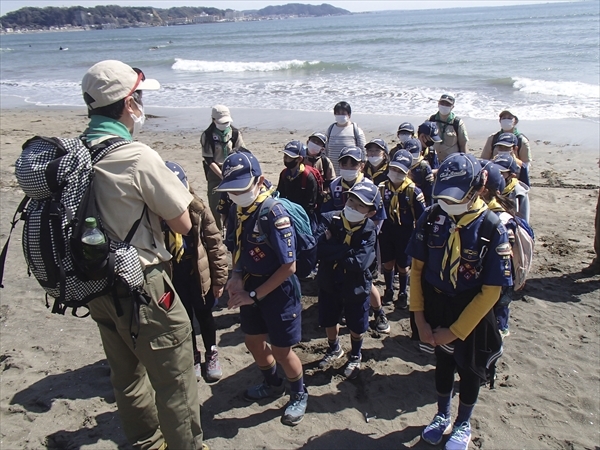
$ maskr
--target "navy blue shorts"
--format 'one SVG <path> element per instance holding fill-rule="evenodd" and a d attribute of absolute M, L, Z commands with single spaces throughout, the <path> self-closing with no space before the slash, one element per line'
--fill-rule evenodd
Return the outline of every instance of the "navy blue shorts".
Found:
<path fill-rule="evenodd" d="M 245 305 L 240 307 L 241 329 L 248 335 L 268 334 L 270 343 L 277 347 L 289 347 L 301 341 L 301 315 L 302 307 L 299 295 L 299 287 L 297 278 L 293 275 L 256 305 Z M 258 278 L 250 277 L 246 282 L 244 288 L 248 291 L 255 289 L 265 281 L 267 277 Z M 298 284 L 296 289 L 294 283 Z"/>
<path fill-rule="evenodd" d="M 405 253 L 412 233 L 412 227 L 402 227 L 388 223 L 385 223 L 378 237 L 379 241 L 382 263 L 386 263 L 395 260 L 398 267 L 408 267 L 411 263 L 411 257 Z"/>
<path fill-rule="evenodd" d="M 360 335 L 368 330 L 368 324 L 370 301 L 370 296 L 366 296 L 363 302 L 358 301 L 346 302 L 339 296 L 319 289 L 318 298 L 319 326 L 327 328 L 335 326 L 338 322 L 343 310 L 346 321 L 346 326 L 353 332 Z"/>

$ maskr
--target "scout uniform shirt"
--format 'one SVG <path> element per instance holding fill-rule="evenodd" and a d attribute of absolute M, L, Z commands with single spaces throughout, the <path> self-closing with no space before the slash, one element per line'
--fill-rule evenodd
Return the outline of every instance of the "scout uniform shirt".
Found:
<path fill-rule="evenodd" d="M 321 207 L 321 213 L 336 211 L 341 211 L 344 207 L 348 197 L 347 193 L 352 186 L 360 181 L 369 182 L 370 180 L 364 177 L 364 174 L 360 173 L 357 179 L 353 182 L 351 186 L 348 186 L 341 176 L 333 180 L 330 185 L 330 190 L 325 201 Z M 382 205 L 371 219 L 374 221 L 383 220 L 387 217 L 384 209 Z"/>
<path fill-rule="evenodd" d="M 426 205 L 430 206 L 432 203 L 432 197 L 434 178 L 431 166 L 427 160 L 424 159 L 412 168 L 409 173 L 411 178 L 417 187 L 419 187 L 423 194 Z"/>
<path fill-rule="evenodd" d="M 409 182 L 401 192 L 395 193 L 389 180 L 379 185 L 387 218 L 384 223 L 384 227 L 386 224 L 407 227 L 411 232 L 414 228 L 414 224 L 421 216 L 425 208 L 425 201 L 422 191 L 413 182 Z M 397 194 L 397 203 L 393 199 Z M 408 189 L 411 184 L 412 188 Z"/>

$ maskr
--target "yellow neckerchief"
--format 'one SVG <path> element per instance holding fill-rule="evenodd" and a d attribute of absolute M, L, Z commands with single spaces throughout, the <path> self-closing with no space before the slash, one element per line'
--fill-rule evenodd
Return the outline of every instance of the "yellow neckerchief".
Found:
<path fill-rule="evenodd" d="M 373 182 L 380 175 L 382 175 L 388 169 L 388 165 L 387 161 L 384 160 L 381 165 L 380 169 L 375 170 L 373 166 L 369 163 L 366 168 L 366 174 Z"/>
<path fill-rule="evenodd" d="M 503 196 L 505 196 L 511 193 L 515 188 L 518 183 L 518 179 L 516 178 L 511 178 L 511 179 L 507 184 L 505 188 L 502 193 Z"/>
<path fill-rule="evenodd" d="M 393 184 L 389 180 L 388 186 L 388 190 L 393 193 L 392 198 L 390 202 L 389 213 L 389 217 L 393 220 L 399 225 L 401 225 L 399 197 L 404 191 L 407 187 L 413 183 L 411 179 L 407 176 L 398 188 L 394 188 Z"/>
<path fill-rule="evenodd" d="M 461 240 L 459 230 L 469 225 L 488 209 L 488 207 L 482 199 L 478 198 L 473 204 L 470 210 L 460 218 L 460 220 L 450 230 L 450 235 L 445 249 L 440 272 L 440 278 L 444 280 L 444 270 L 447 265 L 449 256 L 450 258 L 450 281 L 455 289 L 458 277 L 458 270 L 461 257 Z"/>
<path fill-rule="evenodd" d="M 256 210 L 262 203 L 267 198 L 273 193 L 275 188 L 268 189 L 264 186 L 262 186 L 258 196 L 254 203 L 248 207 L 244 208 L 237 206 L 237 221 L 235 237 L 236 238 L 235 245 L 235 252 L 233 258 L 233 265 L 235 266 L 238 261 L 241 254 L 242 243 L 241 239 L 243 224 Z"/>
<path fill-rule="evenodd" d="M 351 187 L 360 182 L 364 179 L 364 174 L 360 171 L 357 177 L 352 184 L 353 185 L 349 185 L 342 177 L 341 180 L 341 185 L 343 189 L 343 192 L 346 192 L 351 189 Z"/>
<path fill-rule="evenodd" d="M 342 211 L 341 217 L 343 222 L 344 229 L 346 233 L 346 235 L 343 243 L 349 245 L 351 244 L 351 239 L 353 234 L 357 231 L 361 229 L 364 224 L 366 220 L 366 218 L 361 221 L 356 225 L 355 226 L 351 226 Z"/>
<path fill-rule="evenodd" d="M 415 160 L 413 158 L 413 163 L 411 167 L 411 170 L 419 166 L 422 161 L 423 161 L 424 157 L 425 156 L 421 155 Z"/>
<path fill-rule="evenodd" d="M 180 234 L 173 231 L 169 229 L 168 233 L 169 251 L 174 259 L 178 264 L 182 258 L 184 253 L 183 240 L 183 236 Z"/>
<path fill-rule="evenodd" d="M 505 210 L 502 206 L 497 200 L 495 196 L 487 203 L 489 209 L 495 212 L 505 212 Z"/>
<path fill-rule="evenodd" d="M 299 167 L 299 169 L 295 175 L 290 175 L 290 174 L 287 175 L 287 179 L 290 181 L 291 181 L 297 178 L 305 169 L 305 166 L 302 162 Z M 289 169 L 287 169 L 287 172 L 289 173 Z"/>

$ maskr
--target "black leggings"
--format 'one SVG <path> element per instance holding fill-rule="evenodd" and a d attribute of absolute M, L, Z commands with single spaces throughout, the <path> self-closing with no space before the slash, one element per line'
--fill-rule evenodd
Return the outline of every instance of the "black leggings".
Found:
<path fill-rule="evenodd" d="M 197 302 L 192 303 L 185 301 L 182 297 L 182 302 L 184 305 L 192 323 L 192 327 L 194 325 L 193 318 L 195 317 L 200 327 L 200 331 L 206 352 L 210 351 L 211 347 L 216 344 L 216 326 L 212 311 L 211 309 L 207 309 Z M 192 338 L 194 353 L 198 352 L 196 340 L 196 330 L 194 330 L 193 340 Z"/>
<path fill-rule="evenodd" d="M 436 391 L 441 395 L 451 395 L 454 383 L 454 375 L 457 370 L 460 378 L 460 393 L 459 398 L 462 403 L 468 405 L 472 405 L 476 403 L 480 387 L 480 383 L 481 379 L 474 373 L 469 368 L 463 369 L 457 366 L 454 356 L 447 353 L 437 346 L 435 353 L 437 358 L 435 373 Z"/>

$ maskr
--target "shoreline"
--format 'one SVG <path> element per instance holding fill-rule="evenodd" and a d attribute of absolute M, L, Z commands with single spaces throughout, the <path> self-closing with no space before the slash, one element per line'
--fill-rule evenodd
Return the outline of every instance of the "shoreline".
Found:
<path fill-rule="evenodd" d="M 551 145 L 561 147 L 570 147 L 587 152 L 597 152 L 600 147 L 600 128 L 594 119 L 585 119 L 565 118 L 563 119 L 531 120 L 520 120 L 518 127 L 531 142 L 534 162 L 536 158 L 536 147 Z M 317 111 L 291 110 L 230 107 L 234 126 L 242 129 L 247 128 L 266 131 L 303 131 L 309 134 L 315 131 L 325 132 L 334 119 L 331 112 Z M 144 131 L 148 130 L 169 132 L 176 131 L 202 132 L 210 122 L 211 108 L 195 107 L 161 107 L 146 105 L 145 111 L 148 117 Z M 427 118 L 416 116 L 384 115 L 355 113 L 351 117 L 363 130 L 368 141 L 376 137 L 384 138 L 389 144 L 396 138 L 396 130 L 400 123 L 408 120 L 416 127 Z M 72 106 L 27 104 L 21 100 L 22 104 L 14 101 L 14 97 L 0 96 L 0 114 L 7 112 L 28 112 L 45 111 L 66 112 L 86 116 L 85 106 L 78 107 Z M 480 152 L 488 136 L 500 130 L 497 120 L 467 118 L 463 119 L 466 125 L 470 141 L 470 147 L 475 153 Z"/>

